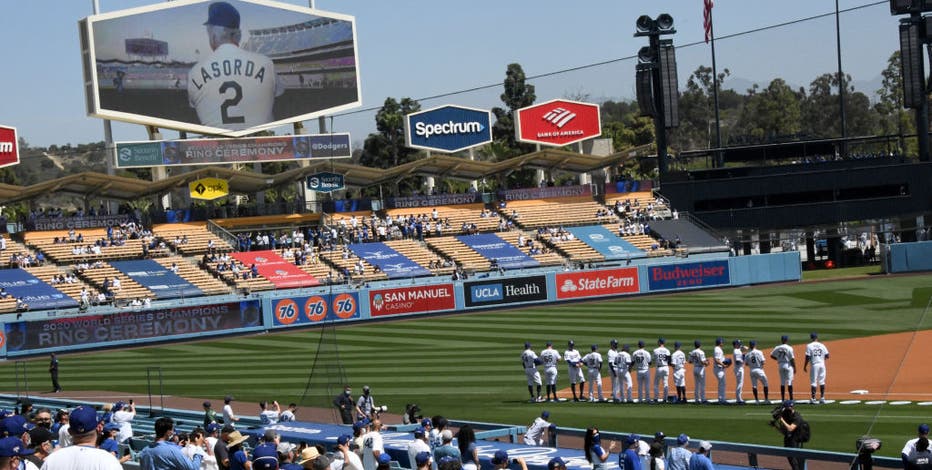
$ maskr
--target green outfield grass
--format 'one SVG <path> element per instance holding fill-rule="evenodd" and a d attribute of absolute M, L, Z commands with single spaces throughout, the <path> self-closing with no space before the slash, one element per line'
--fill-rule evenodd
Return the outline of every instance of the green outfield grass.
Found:
<path fill-rule="evenodd" d="M 552 412 L 552 420 L 560 426 L 583 428 L 594 424 L 605 430 L 651 434 L 660 429 L 673 436 L 683 431 L 697 438 L 780 445 L 780 435 L 768 426 L 770 406 L 729 407 L 684 405 L 529 404 L 519 356 L 526 339 L 539 351 L 547 339 L 562 347 L 571 338 L 585 351 L 592 342 L 602 345 L 603 353 L 611 337 L 623 342 L 652 341 L 663 335 L 668 341 L 702 339 L 710 350 L 713 337 L 756 339 L 769 348 L 783 333 L 803 342 L 810 331 L 817 330 L 823 340 L 932 328 L 932 319 L 924 316 L 932 275 L 895 277 L 877 276 L 856 280 L 762 286 L 574 304 L 556 304 L 520 309 L 338 327 L 335 334 L 340 358 L 351 385 L 370 384 L 377 401 L 400 413 L 406 403 L 418 403 L 426 415 L 438 414 L 461 419 L 528 425 L 544 407 Z M 302 395 L 321 334 L 318 329 L 165 346 L 61 355 L 61 382 L 67 390 L 111 390 L 145 393 L 147 366 L 162 367 L 165 394 L 215 399 L 229 393 L 236 396 L 238 414 L 257 414 L 257 400 L 295 401 Z M 872 434 L 885 440 L 882 455 L 895 456 L 918 422 L 932 421 L 932 407 L 913 406 L 826 405 L 800 408 L 814 429 L 810 447 L 851 453 L 856 438 L 867 432 L 875 421 Z M 27 361 L 31 386 L 47 384 L 46 357 Z M 12 362 L 0 365 L 0 382 L 14 384 Z M 567 387 L 565 368 L 561 366 L 560 388 Z"/>

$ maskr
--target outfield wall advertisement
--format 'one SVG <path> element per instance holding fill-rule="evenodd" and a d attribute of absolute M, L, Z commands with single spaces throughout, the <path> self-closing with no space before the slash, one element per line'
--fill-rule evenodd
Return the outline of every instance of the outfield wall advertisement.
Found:
<path fill-rule="evenodd" d="M 370 306 L 370 316 L 375 317 L 417 313 L 438 312 L 455 309 L 454 287 L 451 283 L 436 285 L 414 286 L 401 288 L 374 290 L 369 292 Z"/>
<path fill-rule="evenodd" d="M 325 294 L 302 297 L 293 297 L 277 299 L 272 301 L 274 326 L 293 326 L 320 323 L 326 321 L 346 321 L 360 318 L 359 298 L 358 293 Z"/>
<path fill-rule="evenodd" d="M 556 298 L 560 300 L 591 297 L 636 294 L 640 292 L 640 286 L 637 267 L 628 268 L 562 273 L 556 273 Z"/>
<path fill-rule="evenodd" d="M 260 306 L 258 299 L 240 302 L 120 313 L 114 314 L 58 318 L 49 320 L 8 323 L 4 325 L 8 354 L 53 348 L 71 349 L 89 347 L 94 345 L 125 341 L 144 342 L 185 335 L 207 335 L 233 331 L 242 328 L 257 326 L 261 323 Z"/>
<path fill-rule="evenodd" d="M 548 297 L 547 280 L 545 275 L 531 277 L 509 278 L 471 282 L 466 282 L 463 286 L 466 307 L 478 307 L 492 305 L 516 303 L 532 303 L 546 301 Z"/>
<path fill-rule="evenodd" d="M 727 260 L 705 262 L 652 266 L 647 267 L 650 291 L 671 290 L 685 288 L 708 287 L 730 285 L 729 264 Z"/>

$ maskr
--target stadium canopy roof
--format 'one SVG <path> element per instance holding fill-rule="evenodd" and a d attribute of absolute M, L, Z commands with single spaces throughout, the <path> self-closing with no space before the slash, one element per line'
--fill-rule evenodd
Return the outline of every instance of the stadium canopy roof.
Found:
<path fill-rule="evenodd" d="M 335 160 L 310 160 L 308 165 L 276 174 L 266 174 L 217 166 L 200 167 L 154 182 L 135 178 L 91 172 L 83 172 L 27 186 L 0 184 L 0 204 L 9 204 L 54 193 L 67 193 L 86 198 L 100 198 L 123 201 L 130 201 L 152 195 L 162 194 L 177 188 L 183 188 L 193 181 L 201 178 L 212 177 L 228 180 L 230 193 L 250 194 L 300 181 L 313 174 L 324 171 L 343 174 L 347 187 L 366 187 L 394 183 L 406 177 L 416 175 L 465 180 L 476 180 L 527 168 L 580 173 L 592 171 L 618 164 L 649 149 L 647 145 L 602 157 L 552 149 L 542 150 L 497 162 L 475 161 L 448 155 L 434 155 L 387 169 L 368 167 Z"/>

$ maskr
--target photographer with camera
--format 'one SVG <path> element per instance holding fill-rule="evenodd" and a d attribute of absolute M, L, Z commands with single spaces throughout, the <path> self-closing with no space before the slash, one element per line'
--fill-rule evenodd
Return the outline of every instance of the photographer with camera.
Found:
<path fill-rule="evenodd" d="M 387 406 L 375 406 L 370 387 L 366 384 L 363 388 L 363 393 L 357 401 L 356 406 L 358 415 L 357 419 L 374 419 L 378 418 L 381 412 L 387 411 Z"/>
<path fill-rule="evenodd" d="M 772 411 L 773 420 L 769 424 L 774 427 L 784 435 L 784 447 L 793 448 L 802 448 L 804 443 L 808 442 L 810 438 L 810 432 L 808 423 L 804 420 L 799 412 L 794 409 L 794 400 L 785 400 L 783 404 Z M 789 456 L 788 460 L 791 470 L 803 470 L 805 467 L 804 459 L 793 456 Z"/>
<path fill-rule="evenodd" d="M 424 417 L 420 414 L 421 410 L 418 404 L 406 404 L 404 413 L 403 418 L 403 424 L 417 424 Z"/>

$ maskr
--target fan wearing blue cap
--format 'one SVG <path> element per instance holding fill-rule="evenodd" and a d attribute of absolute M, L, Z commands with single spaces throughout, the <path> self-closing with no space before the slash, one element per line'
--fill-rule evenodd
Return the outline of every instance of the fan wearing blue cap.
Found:
<path fill-rule="evenodd" d="M 521 355 L 521 360 L 526 376 L 528 390 L 531 402 L 538 402 L 543 401 L 541 394 L 541 390 L 542 382 L 540 374 L 537 367 L 540 365 L 540 359 L 533 350 L 530 342 L 525 342 L 523 351 Z M 536 396 L 534 389 L 536 385 Z"/>
<path fill-rule="evenodd" d="M 546 400 L 553 402 L 558 401 L 556 384 L 558 373 L 557 365 L 561 358 L 560 353 L 554 349 L 552 341 L 547 341 L 546 348 L 540 353 L 540 360 L 544 368 L 544 383 L 546 391 Z"/>
<path fill-rule="evenodd" d="M 566 470 L 566 462 L 560 457 L 558 456 L 553 458 L 549 461 L 547 466 L 548 470 Z"/>
<path fill-rule="evenodd" d="M 71 445 L 60 448 L 47 456 L 44 463 L 45 468 L 54 469 L 84 467 L 91 467 L 101 470 L 122 470 L 121 464 L 113 455 L 104 450 L 96 448 L 99 434 L 102 428 L 99 422 L 97 411 L 92 407 L 83 405 L 75 408 L 70 414 L 70 420 L 66 432 L 71 438 Z"/>
<path fill-rule="evenodd" d="M 689 443 L 690 439 L 685 433 L 678 435 L 675 447 L 670 448 L 667 461 L 667 470 L 687 470 L 689 466 L 689 462 L 692 454 L 687 447 Z"/>
<path fill-rule="evenodd" d="M 418 454 L 425 452 L 429 454 L 431 449 L 429 443 L 428 444 L 427 432 L 424 426 L 418 426 L 414 431 L 413 440 L 410 441 L 407 446 L 408 460 L 412 467 L 416 462 L 416 458 Z"/>
<path fill-rule="evenodd" d="M 904 463 L 904 468 L 910 468 L 907 464 L 910 458 L 912 458 L 916 452 L 919 442 L 924 439 L 927 444 L 930 430 L 930 426 L 924 423 L 917 426 L 917 437 L 909 440 L 905 444 L 901 452 L 901 458 Z"/>
<path fill-rule="evenodd" d="M 608 468 L 607 460 L 618 444 L 614 441 L 606 448 L 601 445 L 601 440 L 598 428 L 594 427 L 589 427 L 586 431 L 584 439 L 584 453 L 586 458 L 593 466 L 593 470 L 602 470 Z"/>
<path fill-rule="evenodd" d="M 749 347 L 748 351 L 745 355 L 745 360 L 749 367 L 753 395 L 756 403 L 760 404 L 758 389 L 758 384 L 762 384 L 765 403 L 769 403 L 769 381 L 763 368 L 766 361 L 764 354 L 758 349 L 756 340 L 750 340 L 748 345 Z"/>
<path fill-rule="evenodd" d="M 544 433 L 550 429 L 551 425 L 549 421 L 550 415 L 549 411 L 544 411 L 536 418 L 532 424 L 528 426 L 527 430 L 524 436 L 524 444 L 531 446 L 545 446 L 546 442 L 544 438 Z"/>
<path fill-rule="evenodd" d="M 601 370 L 603 363 L 603 358 L 601 354 L 598 350 L 598 344 L 592 344 L 590 352 L 583 357 L 582 362 L 586 365 L 587 371 L 587 378 L 589 383 L 588 394 L 589 402 L 604 402 L 601 375 Z"/>
<path fill-rule="evenodd" d="M 781 335 L 781 344 L 775 347 L 770 354 L 771 358 L 776 360 L 778 364 L 778 369 L 780 376 L 781 390 L 781 401 L 787 400 L 787 392 L 790 400 L 794 400 L 793 385 L 793 378 L 796 370 L 795 355 L 793 348 L 789 343 L 789 337 L 786 335 Z"/>
<path fill-rule="evenodd" d="M 657 342 L 658 346 L 654 349 L 652 354 L 655 367 L 654 378 L 654 389 L 653 402 L 665 402 L 669 392 L 668 379 L 669 381 L 669 368 L 671 353 L 665 345 L 665 340 L 662 336 Z M 662 395 L 661 392 L 661 384 L 662 386 Z"/>
<path fill-rule="evenodd" d="M 336 452 L 334 452 L 334 459 L 336 463 L 342 461 L 342 465 L 336 468 L 357 469 L 362 469 L 363 465 L 359 455 L 352 449 L 353 443 L 353 437 L 349 434 L 343 434 L 338 437 Z"/>
<path fill-rule="evenodd" d="M 639 340 L 637 344 L 638 348 L 632 355 L 632 357 L 638 383 L 637 388 L 638 403 L 644 403 L 650 399 L 650 366 L 652 358 L 651 353 L 645 349 L 645 344 L 643 340 Z"/>
<path fill-rule="evenodd" d="M 671 355 L 670 362 L 673 368 L 673 381 L 676 392 L 676 403 L 683 404 L 687 403 L 686 392 L 686 377 L 685 366 L 687 361 L 685 353 L 681 349 L 683 344 L 679 341 L 674 341 L 674 350 Z"/>
<path fill-rule="evenodd" d="M 811 341 L 806 347 L 804 365 L 803 369 L 805 373 L 809 368 L 810 378 L 810 391 L 811 403 L 816 403 L 816 386 L 819 386 L 819 404 L 825 404 L 825 396 L 826 362 L 829 357 L 829 352 L 827 347 L 818 340 L 818 334 L 814 332 L 810 334 Z"/>
<path fill-rule="evenodd" d="M 499 450 L 494 453 L 491 462 L 495 469 L 502 469 L 509 468 L 509 463 L 511 462 L 519 465 L 520 470 L 527 470 L 527 466 L 525 461 L 522 457 L 518 457 L 509 461 L 509 457 L 507 451 L 503 450 Z"/>
<path fill-rule="evenodd" d="M 570 384 L 574 403 L 583 398 L 585 381 L 581 366 L 581 360 L 582 356 L 579 351 L 575 349 L 575 342 L 572 340 L 568 340 L 567 347 L 563 354 L 563 358 L 567 365 Z M 579 386 L 579 392 L 577 396 L 577 383 Z"/>
<path fill-rule="evenodd" d="M 232 5 L 224 1 L 210 3 L 207 12 L 207 20 L 204 24 L 212 52 L 193 66 L 188 74 L 187 88 L 189 104 L 196 110 L 200 124 L 211 127 L 233 130 L 241 130 L 274 121 L 273 108 L 275 98 L 284 92 L 284 86 L 277 76 L 272 61 L 263 55 L 241 49 L 240 44 L 242 37 L 240 12 Z M 234 91 L 237 99 L 231 100 Z"/>
<path fill-rule="evenodd" d="M 112 422 L 118 424 L 120 427 L 119 434 L 117 437 L 117 441 L 122 443 L 134 435 L 131 423 L 136 416 L 136 412 L 134 400 L 130 399 L 128 403 L 126 402 L 120 401 L 114 404 L 113 409 Z"/>
<path fill-rule="evenodd" d="M 631 469 L 641 469 L 643 466 L 640 458 L 638 454 L 640 437 L 636 434 L 632 434 L 624 438 L 623 445 L 623 450 L 619 455 L 619 460 L 618 465 L 626 470 Z"/>
<path fill-rule="evenodd" d="M 694 388 L 694 397 L 695 403 L 707 403 L 705 388 L 706 386 L 705 373 L 705 369 L 709 362 L 702 348 L 701 340 L 694 340 L 694 349 L 690 352 L 688 357 L 689 361 L 693 366 Z"/>

